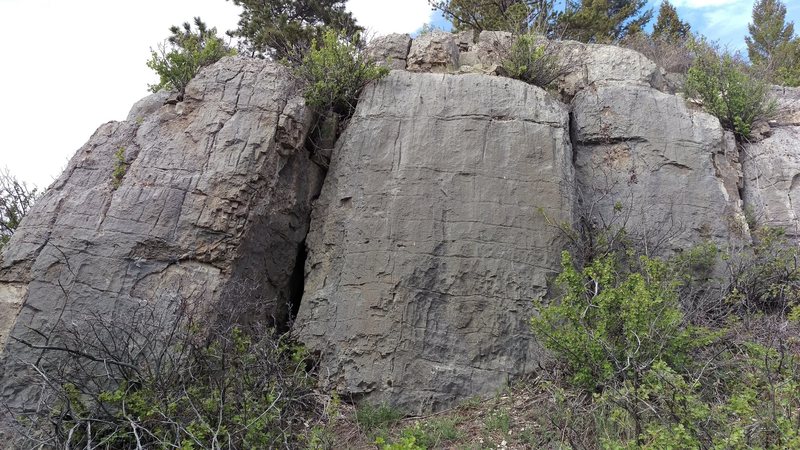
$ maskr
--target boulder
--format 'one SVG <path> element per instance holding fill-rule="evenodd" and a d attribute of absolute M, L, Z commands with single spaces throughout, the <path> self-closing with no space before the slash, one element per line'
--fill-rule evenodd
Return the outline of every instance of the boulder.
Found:
<path fill-rule="evenodd" d="M 777 104 L 777 110 L 775 118 L 771 123 L 777 126 L 800 126 L 800 87 L 796 87 L 772 86 L 771 93 Z"/>
<path fill-rule="evenodd" d="M 62 326 L 80 329 L 82 321 L 95 317 L 122 317 L 142 303 L 166 311 L 178 304 L 197 305 L 207 310 L 235 305 L 259 305 L 253 316 L 281 324 L 289 316 L 292 272 L 308 228 L 311 199 L 318 194 L 323 174 L 304 149 L 304 138 L 312 119 L 290 72 L 281 65 L 257 59 L 226 58 L 200 72 L 188 86 L 182 103 L 164 106 L 161 93 L 144 99 L 131 111 L 131 120 L 104 124 L 73 157 L 61 177 L 45 192 L 12 238 L 0 260 L 0 341 L 6 341 L 0 364 L 0 401 L 17 413 L 36 407 L 42 380 L 33 375 L 29 366 L 41 354 L 7 335 L 36 344 Z"/>
<path fill-rule="evenodd" d="M 407 57 L 409 52 L 412 40 L 408 34 L 395 34 L 397 33 L 378 37 L 369 43 L 366 49 L 367 56 L 378 65 L 387 67 L 393 69 L 405 70 Z"/>
<path fill-rule="evenodd" d="M 321 354 L 320 372 L 324 388 L 339 390 L 343 398 L 395 404 L 413 412 L 439 409 L 477 395 L 492 395 L 513 377 L 534 371 L 545 356 L 530 334 L 531 300 L 547 294 L 548 278 L 558 272 L 564 236 L 549 221 L 571 223 L 574 197 L 567 108 L 540 89 L 516 80 L 482 75 L 435 75 L 394 71 L 384 80 L 366 88 L 353 118 L 337 145 L 323 190 L 314 208 L 309 236 L 304 295 L 293 333 L 312 351 Z"/>
<path fill-rule="evenodd" d="M 451 33 L 440 31 L 435 31 L 421 35 L 413 40 L 407 59 L 407 70 L 414 72 L 424 72 L 443 73 L 452 72 L 458 69 L 459 59 L 459 47 L 455 36 Z"/>
<path fill-rule="evenodd" d="M 775 127 L 771 136 L 759 142 L 745 145 L 743 153 L 744 187 L 744 202 L 759 225 L 785 228 L 788 237 L 800 243 L 800 169 L 800 127 Z"/>
<path fill-rule="evenodd" d="M 733 135 L 723 131 L 717 119 L 709 114 L 690 110 L 680 97 L 663 93 L 641 84 L 598 85 L 579 92 L 573 100 L 573 140 L 580 207 L 593 227 L 624 226 L 630 235 L 646 243 L 651 254 L 667 256 L 710 239 L 723 247 L 739 245 L 749 239 L 739 194 L 742 183 L 738 152 Z"/>
<path fill-rule="evenodd" d="M 566 100 L 570 99 L 583 89 L 596 83 L 612 83 L 617 82 L 626 84 L 653 87 L 663 89 L 665 85 L 661 72 L 657 65 L 640 53 L 630 49 L 610 45 L 588 44 L 572 41 L 550 41 L 550 45 L 564 69 L 565 74 L 560 77 L 555 83 L 559 91 Z"/>

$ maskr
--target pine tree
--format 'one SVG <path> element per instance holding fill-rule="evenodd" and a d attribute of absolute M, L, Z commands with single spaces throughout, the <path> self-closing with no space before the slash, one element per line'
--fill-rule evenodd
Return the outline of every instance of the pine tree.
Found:
<path fill-rule="evenodd" d="M 441 12 L 452 24 L 455 31 L 471 30 L 482 31 L 486 30 L 499 31 L 508 31 L 516 33 L 525 32 L 532 29 L 544 33 L 552 31 L 557 16 L 554 9 L 553 0 L 428 0 L 430 5 Z"/>
<path fill-rule="evenodd" d="M 759 0 L 754 4 L 752 14 L 753 22 L 748 26 L 750 35 L 745 38 L 747 44 L 749 59 L 755 67 L 762 69 L 772 82 L 783 85 L 794 86 L 800 85 L 800 39 L 794 35 L 794 22 L 786 22 L 786 5 L 779 0 Z"/>
<path fill-rule="evenodd" d="M 647 4 L 647 0 L 567 0 L 566 9 L 560 18 L 560 27 L 562 28 L 564 37 L 585 42 L 605 43 L 618 41 L 626 36 L 640 32 L 652 18 L 652 10 L 642 11 Z"/>
<path fill-rule="evenodd" d="M 668 0 L 663 0 L 660 7 L 658 16 L 652 32 L 652 38 L 659 39 L 672 43 L 683 42 L 690 34 L 690 26 L 688 23 L 681 21 L 675 8 Z"/>
<path fill-rule="evenodd" d="M 243 8 L 237 29 L 229 32 L 232 36 L 241 38 L 240 51 L 253 56 L 267 57 L 277 60 L 287 58 L 299 61 L 315 39 L 321 40 L 324 26 L 340 32 L 349 39 L 362 30 L 350 13 L 345 10 L 345 0 L 228 0 Z"/>
<path fill-rule="evenodd" d="M 786 50 L 786 46 L 791 45 L 794 33 L 794 26 L 792 22 L 785 23 L 786 7 L 780 0 L 759 0 L 754 4 L 752 14 L 753 22 L 748 27 L 750 35 L 745 38 L 747 44 L 750 61 L 754 64 L 771 68 L 776 61 L 777 52 Z"/>

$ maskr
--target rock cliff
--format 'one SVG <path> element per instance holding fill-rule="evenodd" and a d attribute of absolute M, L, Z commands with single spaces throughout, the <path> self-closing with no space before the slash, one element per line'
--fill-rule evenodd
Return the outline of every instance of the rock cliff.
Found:
<path fill-rule="evenodd" d="M 26 366 L 40 354 L 18 341 L 46 341 L 59 324 L 78 326 L 86 314 L 122 315 L 141 302 L 169 305 L 184 301 L 211 309 L 242 303 L 255 306 L 249 312 L 280 326 L 293 325 L 293 334 L 321 357 L 321 383 L 350 399 L 393 403 L 415 410 L 438 409 L 472 396 L 491 394 L 513 377 L 536 371 L 545 355 L 529 334 L 530 299 L 546 295 L 565 243 L 557 224 L 574 224 L 580 217 L 594 227 L 616 220 L 662 255 L 709 239 L 723 246 L 743 245 L 750 240 L 744 210 L 756 210 L 759 221 L 797 229 L 800 132 L 795 91 L 784 95 L 783 112 L 762 141 L 739 147 L 715 118 L 691 107 L 664 84 L 664 72 L 637 52 L 609 46 L 559 43 L 571 65 L 552 93 L 500 75 L 494 46 L 508 37 L 497 33 L 431 34 L 417 40 L 398 34 L 375 41 L 369 52 L 396 71 L 364 90 L 353 118 L 335 145 L 329 166 L 304 143 L 314 120 L 289 72 L 274 63 L 229 57 L 204 70 L 190 83 L 183 101 L 176 103 L 158 93 L 137 103 L 127 121 L 102 125 L 26 218 L 0 260 L 0 399 L 13 408 L 32 407 L 37 395 Z"/>
<path fill-rule="evenodd" d="M 188 87 L 183 102 L 166 106 L 158 94 L 135 105 L 128 121 L 105 123 L 73 157 L 65 171 L 38 202 L 2 256 L 0 267 L 0 293 L 2 300 L 0 342 L 6 342 L 0 373 L 0 398 L 14 406 L 35 406 L 36 384 L 30 382 L 27 364 L 37 359 L 41 353 L 5 336 L 10 335 L 42 346 L 58 338 L 50 334 L 63 323 L 78 327 L 88 315 L 122 315 L 141 302 L 162 303 L 164 310 L 180 301 L 209 307 L 240 302 L 259 303 L 262 318 L 285 322 L 288 315 L 292 271 L 308 229 L 311 199 L 318 194 L 323 173 L 302 147 L 311 119 L 293 79 L 286 69 L 263 61 L 228 58 L 201 73 Z M 115 168 L 125 175 L 115 179 Z"/>

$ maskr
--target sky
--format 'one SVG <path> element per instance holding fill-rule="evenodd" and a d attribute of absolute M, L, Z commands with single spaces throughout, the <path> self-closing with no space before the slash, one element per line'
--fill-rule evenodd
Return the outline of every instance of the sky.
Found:
<path fill-rule="evenodd" d="M 157 81 L 157 76 L 144 65 L 153 49 L 169 35 L 168 28 L 198 16 L 221 32 L 236 28 L 239 11 L 230 1 L 218 0 L 0 0 L 0 46 L 3 62 L 0 66 L 0 166 L 29 184 L 45 188 L 60 174 L 70 158 L 88 139 L 97 127 L 111 120 L 123 120 L 134 103 L 148 94 L 147 85 Z M 733 49 L 743 49 L 753 0 L 672 0 L 682 18 L 690 23 L 693 29 Z M 347 6 L 357 19 L 371 34 L 414 33 L 428 22 L 447 29 L 446 21 L 432 12 L 426 0 L 348 0 Z M 787 19 L 796 22 L 800 32 L 800 0 L 784 0 L 788 10 Z M 652 6 L 656 11 L 660 0 L 651 0 Z"/>

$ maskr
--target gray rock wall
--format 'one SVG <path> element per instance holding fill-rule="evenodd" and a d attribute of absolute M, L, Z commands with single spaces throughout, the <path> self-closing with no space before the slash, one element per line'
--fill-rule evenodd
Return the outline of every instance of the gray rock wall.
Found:
<path fill-rule="evenodd" d="M 747 242 L 749 236 L 738 191 L 742 182 L 737 148 L 732 134 L 724 132 L 717 119 L 707 113 L 690 110 L 680 97 L 663 93 L 644 85 L 612 83 L 595 85 L 578 93 L 572 102 L 576 176 L 578 180 L 581 213 L 597 227 L 625 227 L 631 235 L 648 244 L 653 254 L 666 256 L 709 239 L 726 248 Z"/>
<path fill-rule="evenodd" d="M 285 320 L 288 310 L 290 279 L 298 251 L 307 233 L 311 198 L 319 193 L 323 172 L 310 161 L 303 141 L 312 119 L 299 94 L 297 84 L 285 68 L 266 61 L 228 58 L 202 71 L 188 86 L 183 103 L 164 106 L 158 94 L 135 105 L 129 121 L 105 123 L 75 155 L 62 175 L 47 191 L 13 237 L 0 261 L 0 339 L 6 346 L 0 365 L 0 400 L 14 407 L 36 407 L 37 383 L 32 382 L 26 364 L 37 358 L 38 353 L 7 337 L 7 333 L 37 344 L 44 338 L 31 330 L 47 334 L 61 324 L 78 327 L 87 315 L 124 315 L 127 309 L 143 302 L 161 304 L 165 309 L 179 301 L 210 308 L 240 303 L 259 304 L 259 318 Z M 120 148 L 128 169 L 116 189 L 112 180 Z"/>
<path fill-rule="evenodd" d="M 660 68 L 636 52 L 615 47 L 566 42 L 558 44 L 571 68 L 555 85 L 567 106 L 537 87 L 498 76 L 498 48 L 510 45 L 510 35 L 489 33 L 435 34 L 411 42 L 407 35 L 395 35 L 373 41 L 369 54 L 393 68 L 440 74 L 393 71 L 388 78 L 367 88 L 349 125 L 335 146 L 327 179 L 303 147 L 313 119 L 288 71 L 265 61 L 226 59 L 204 71 L 190 84 L 183 102 L 164 106 L 169 96 L 159 93 L 136 104 L 125 122 L 102 125 L 24 221 L 0 260 L 0 349 L 6 344 L 0 369 L 0 399 L 16 406 L 32 405 L 37 393 L 23 365 L 36 355 L 7 335 L 32 339 L 31 329 L 49 331 L 59 322 L 77 322 L 88 313 L 125 316 L 128 306 L 153 301 L 169 305 L 182 300 L 209 307 L 247 303 L 260 305 L 251 317 L 287 321 L 291 279 L 300 247 L 307 237 L 305 292 L 293 333 L 321 356 L 323 387 L 340 391 L 347 399 L 392 403 L 416 411 L 435 410 L 472 396 L 493 394 L 511 378 L 534 371 L 546 356 L 529 335 L 530 299 L 546 294 L 549 278 L 557 272 L 564 239 L 552 223 L 574 223 L 581 214 L 597 225 L 611 220 L 657 245 L 652 252 L 664 255 L 709 239 L 723 246 L 741 245 L 749 239 L 739 192 L 765 223 L 797 228 L 800 169 L 796 90 L 783 90 L 782 112 L 767 140 L 745 146 L 742 168 L 737 145 L 715 118 L 686 106 L 683 98 L 661 92 Z M 127 171 L 118 188 L 112 184 L 116 153 L 122 148 Z"/>
<path fill-rule="evenodd" d="M 337 145 L 320 199 L 315 204 L 308 242 L 309 252 L 305 292 L 294 332 L 311 350 L 321 352 L 323 383 L 349 396 L 402 405 L 414 410 L 436 409 L 472 396 L 494 393 L 510 377 L 531 371 L 543 356 L 528 331 L 532 299 L 546 294 L 548 278 L 557 272 L 563 243 L 558 230 L 546 223 L 545 214 L 557 222 L 572 222 L 573 183 L 567 109 L 540 89 L 512 79 L 479 75 L 435 75 L 393 71 L 388 78 L 367 88 L 348 128 Z"/>

